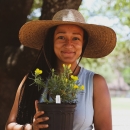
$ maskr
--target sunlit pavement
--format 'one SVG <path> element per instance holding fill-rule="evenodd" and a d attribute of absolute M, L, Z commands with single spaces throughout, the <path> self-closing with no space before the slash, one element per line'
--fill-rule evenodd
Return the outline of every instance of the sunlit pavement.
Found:
<path fill-rule="evenodd" d="M 113 126 L 113 130 L 130 130 L 130 110 L 112 110 L 112 118 Z"/>

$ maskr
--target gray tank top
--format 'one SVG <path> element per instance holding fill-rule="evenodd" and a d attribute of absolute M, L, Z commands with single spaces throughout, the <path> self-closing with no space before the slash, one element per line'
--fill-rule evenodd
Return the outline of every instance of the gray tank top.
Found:
<path fill-rule="evenodd" d="M 81 67 L 80 71 L 78 75 L 79 79 L 79 83 L 80 85 L 84 85 L 85 87 L 84 91 L 78 93 L 77 96 L 77 101 L 78 99 L 77 105 L 75 110 L 73 126 L 73 130 L 92 130 L 93 128 L 92 123 L 93 125 L 93 117 L 94 113 L 93 106 L 93 77 L 94 73 Z"/>

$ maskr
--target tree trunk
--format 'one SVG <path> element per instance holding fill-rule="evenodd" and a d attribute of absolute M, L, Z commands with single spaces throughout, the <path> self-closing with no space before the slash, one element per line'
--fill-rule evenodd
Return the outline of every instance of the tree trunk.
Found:
<path fill-rule="evenodd" d="M 27 15 L 28 15 L 32 6 L 33 0 L 1 0 L 0 3 L 0 103 L 1 101 L 0 110 L 0 129 L 3 130 L 4 130 L 5 124 L 9 115 L 14 99 L 17 88 L 19 83 L 21 79 L 21 74 L 23 70 L 22 65 L 20 61 L 22 58 L 20 60 L 20 56 L 24 58 L 27 52 L 26 53 L 22 53 L 25 52 L 20 48 L 20 43 L 18 37 L 18 33 L 21 26 L 25 23 L 27 19 Z M 25 55 L 21 55 L 21 54 L 25 54 Z"/>
<path fill-rule="evenodd" d="M 43 0 L 42 13 L 41 17 L 39 18 L 42 19 L 47 20 L 51 20 L 54 14 L 58 11 L 62 9 L 67 9 L 65 8 L 72 9 L 78 9 L 82 1 L 83 0 Z"/>
<path fill-rule="evenodd" d="M 27 21 L 27 17 L 29 14 L 32 7 L 33 1 L 34 0 L 8 0 L 10 1 L 4 0 L 0 0 L 0 103 L 1 101 L 0 110 L 0 129 L 3 130 L 13 103 L 15 96 L 15 94 L 19 84 L 23 77 L 28 71 L 31 68 L 36 56 L 38 52 L 39 51 L 35 50 L 22 46 L 21 45 L 18 38 L 18 35 L 20 27 Z M 65 8 L 69 8 L 78 9 L 81 3 L 81 0 L 45 0 L 43 1 L 41 17 L 38 19 L 52 19 L 52 17 L 57 11 Z"/>

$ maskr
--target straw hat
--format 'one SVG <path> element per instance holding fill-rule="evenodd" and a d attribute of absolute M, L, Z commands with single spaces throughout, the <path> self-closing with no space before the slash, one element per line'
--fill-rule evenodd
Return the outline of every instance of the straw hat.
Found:
<path fill-rule="evenodd" d="M 86 30 L 89 36 L 87 45 L 83 55 L 83 57 L 92 58 L 98 58 L 103 57 L 111 53 L 114 48 L 116 44 L 116 35 L 114 31 L 110 28 L 105 26 L 90 24 L 85 23 L 84 17 L 83 17 L 81 13 L 76 10 L 72 9 L 63 9 L 55 14 L 52 20 L 37 20 L 28 22 L 24 24 L 21 28 L 19 34 L 20 43 L 28 47 L 33 48 L 40 50 L 44 42 L 45 37 L 48 30 L 50 28 L 57 25 L 66 24 L 72 24 L 77 25 Z"/>

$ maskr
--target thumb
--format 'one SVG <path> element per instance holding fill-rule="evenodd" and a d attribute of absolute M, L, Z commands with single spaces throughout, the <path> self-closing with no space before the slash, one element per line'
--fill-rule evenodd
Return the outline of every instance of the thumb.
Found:
<path fill-rule="evenodd" d="M 38 100 L 35 100 L 35 106 L 36 112 L 40 111 L 38 109 L 38 105 L 37 104 L 39 103 Z"/>

